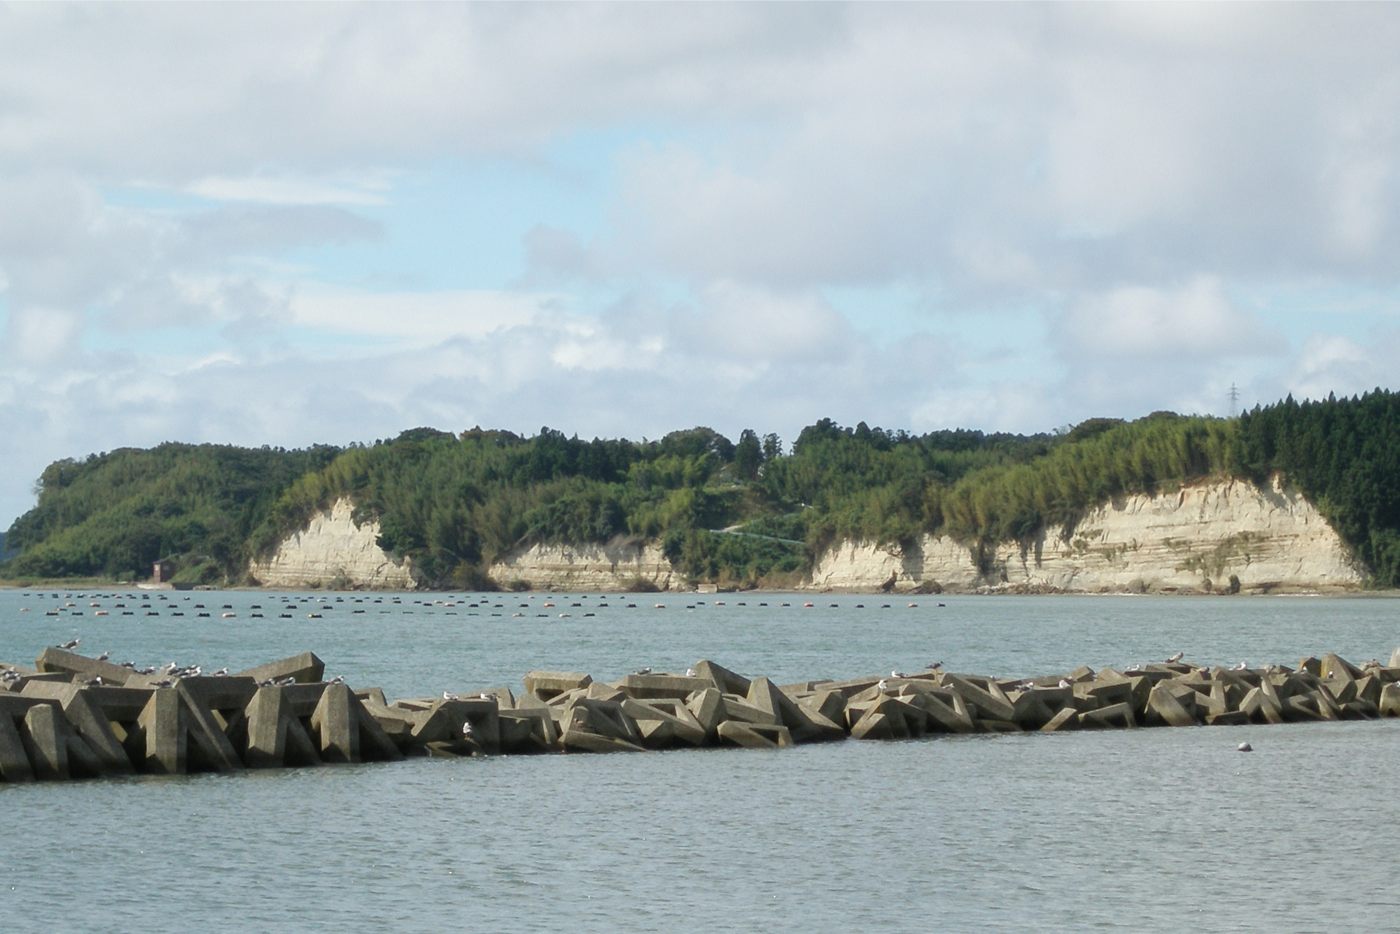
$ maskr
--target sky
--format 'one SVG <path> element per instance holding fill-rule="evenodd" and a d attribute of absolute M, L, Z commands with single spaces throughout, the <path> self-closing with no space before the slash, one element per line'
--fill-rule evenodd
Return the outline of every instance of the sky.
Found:
<path fill-rule="evenodd" d="M 0 530 L 34 504 L 36 478 L 52 460 L 169 441 L 285 446 L 376 441 L 416 426 L 641 439 L 704 424 L 735 438 L 744 427 L 787 439 L 820 418 L 911 430 L 1049 431 L 1099 416 L 1134 418 L 1160 409 L 1217 415 L 1281 399 L 1394 388 L 1400 348 L 1400 11 L 1397 4 L 306 4 L 30 4 L 0 5 Z"/>

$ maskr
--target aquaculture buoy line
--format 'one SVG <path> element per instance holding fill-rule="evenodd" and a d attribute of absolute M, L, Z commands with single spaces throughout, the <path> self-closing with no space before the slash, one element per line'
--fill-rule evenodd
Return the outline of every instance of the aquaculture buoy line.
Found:
<path fill-rule="evenodd" d="M 32 669 L 0 663 L 0 778 L 7 783 L 141 773 L 167 774 L 402 759 L 407 756 L 467 757 L 500 753 L 603 752 L 713 746 L 780 748 L 800 743 L 846 739 L 900 739 L 932 735 L 1358 719 L 1400 715 L 1400 649 L 1385 667 L 1375 660 L 1356 666 L 1335 654 L 1302 659 L 1296 667 L 1207 667 L 1174 661 L 1010 679 L 948 672 L 936 661 L 918 673 L 777 685 L 765 677 L 747 677 L 705 660 L 681 674 L 658 673 L 645 666 L 613 683 L 597 683 L 586 673 L 535 671 L 525 674 L 520 693 L 504 688 L 387 701 L 379 688 L 353 690 L 339 677 L 324 681 L 325 664 L 311 651 L 229 675 L 226 668 L 206 674 L 202 665 L 137 666 L 84 656 L 57 645 L 42 652 Z"/>
<path fill-rule="evenodd" d="M 636 593 L 562 595 L 501 593 L 447 594 L 414 597 L 399 593 L 357 592 L 330 594 L 267 594 L 268 608 L 254 602 L 243 617 L 231 603 L 216 605 L 206 592 L 134 591 L 39 591 L 35 598 L 45 602 L 40 608 L 46 617 L 193 617 L 197 619 L 262 619 L 272 615 L 283 620 L 298 618 L 321 619 L 327 613 L 348 608 L 351 614 L 412 615 L 419 607 L 446 616 L 533 618 L 593 618 L 599 609 L 682 609 L 699 612 L 709 607 L 751 607 L 767 609 L 821 609 L 814 601 L 777 600 L 704 600 L 692 595 L 671 603 L 639 601 Z M 945 608 L 946 603 L 905 603 L 855 604 L 853 609 L 898 609 Z M 842 604 L 830 603 L 824 609 L 842 609 Z M 20 613 L 31 613 L 35 607 L 23 606 Z"/>

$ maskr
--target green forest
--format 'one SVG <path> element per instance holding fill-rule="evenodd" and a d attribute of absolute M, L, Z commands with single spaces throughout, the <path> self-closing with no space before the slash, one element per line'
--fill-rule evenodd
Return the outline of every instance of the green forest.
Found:
<path fill-rule="evenodd" d="M 738 587 L 793 584 L 827 545 L 846 538 L 900 544 L 925 533 L 949 535 L 968 544 L 1029 538 L 1051 524 L 1071 529 L 1083 512 L 1116 494 L 1165 490 L 1206 477 L 1240 477 L 1263 483 L 1276 471 L 1301 489 L 1338 531 L 1379 587 L 1400 586 L 1400 395 L 1379 389 L 1358 397 L 1298 402 L 1291 398 L 1226 419 L 1159 412 L 1136 420 L 1092 419 L 1053 434 L 1019 435 L 950 430 L 920 434 L 819 420 L 787 444 L 777 436 L 744 429 L 736 441 L 704 426 L 672 432 L 658 440 L 580 439 L 547 427 L 530 437 L 477 427 L 457 434 L 424 427 L 369 444 L 296 450 L 168 443 L 149 450 L 125 449 L 54 463 L 38 478 L 38 504 L 13 524 L 3 540 L 10 554 L 0 571 L 9 580 L 146 577 L 154 560 L 176 558 L 181 578 L 192 583 L 241 583 L 250 559 L 264 554 L 341 496 L 354 500 L 358 519 L 380 522 L 380 545 L 393 555 L 411 557 L 426 586 L 485 589 L 510 583 L 488 579 L 486 570 L 502 555 L 536 542 L 656 541 L 689 580 Z"/>

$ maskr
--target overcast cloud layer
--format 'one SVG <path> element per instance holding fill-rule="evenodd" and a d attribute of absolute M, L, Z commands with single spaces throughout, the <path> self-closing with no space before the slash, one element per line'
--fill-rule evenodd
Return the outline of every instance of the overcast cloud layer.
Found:
<path fill-rule="evenodd" d="M 791 437 L 821 416 L 921 431 L 950 426 L 1038 432 L 1099 415 L 1134 417 L 1158 409 L 1227 414 L 1232 383 L 1245 404 L 1393 386 L 1400 343 L 1400 5 L 949 5 L 18 5 L 0 8 L 0 528 L 32 504 L 33 480 L 52 459 L 169 440 L 285 445 L 375 440 L 414 426 L 491 427 L 639 438 L 704 423 L 733 436 L 746 426 Z"/>

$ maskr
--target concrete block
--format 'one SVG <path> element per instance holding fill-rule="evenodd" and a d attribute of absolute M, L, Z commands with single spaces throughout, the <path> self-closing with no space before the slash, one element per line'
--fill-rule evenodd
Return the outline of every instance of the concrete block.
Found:
<path fill-rule="evenodd" d="M 258 684 L 252 677 L 234 676 L 198 676 L 179 679 L 178 684 L 184 694 L 194 703 L 208 710 L 229 711 L 245 708 L 258 688 Z"/>
<path fill-rule="evenodd" d="M 94 778 L 109 774 L 109 770 L 87 742 L 70 729 L 65 730 L 70 777 L 76 778 Z M 124 767 L 119 770 L 121 774 L 131 773 L 130 761 L 127 761 Z"/>
<path fill-rule="evenodd" d="M 506 709 L 498 712 L 502 749 L 507 752 L 520 751 L 547 751 L 557 747 L 559 739 L 559 730 L 548 709 Z"/>
<path fill-rule="evenodd" d="M 854 698 L 869 693 L 873 694 L 873 690 L 881 678 L 861 678 L 855 679 L 829 682 L 824 686 L 826 690 L 836 691 L 848 699 Z"/>
<path fill-rule="evenodd" d="M 132 671 L 122 666 L 105 661 L 101 661 L 56 647 L 48 647 L 37 657 L 35 668 L 42 673 L 63 673 L 87 678 L 100 677 L 106 682 L 119 686 L 123 684 Z"/>
<path fill-rule="evenodd" d="M 775 714 L 749 703 L 747 699 L 728 694 L 722 696 L 724 720 L 737 720 L 750 723 L 774 725 L 781 725 L 778 718 Z"/>
<path fill-rule="evenodd" d="M 1372 675 L 1365 675 L 1355 680 L 1356 699 L 1362 700 L 1372 704 L 1378 704 L 1383 683 L 1379 678 Z"/>
<path fill-rule="evenodd" d="M 984 687 L 975 684 L 967 678 L 958 676 L 945 676 L 943 683 L 959 694 L 968 705 L 976 710 L 979 716 L 995 719 L 1010 721 L 1014 719 L 1015 709 L 1009 698 L 993 682 Z"/>
<path fill-rule="evenodd" d="M 708 681 L 723 693 L 746 696 L 749 689 L 749 680 L 740 675 L 709 660 L 702 660 L 693 665 L 697 678 Z"/>
<path fill-rule="evenodd" d="M 514 694 L 508 687 L 502 686 L 497 686 L 478 693 L 488 695 L 496 700 L 497 710 L 509 710 L 515 708 L 516 704 L 516 700 Z"/>
<path fill-rule="evenodd" d="M 546 701 L 555 696 L 569 690 L 584 688 L 591 684 L 593 679 L 587 673 L 540 671 L 531 671 L 524 676 L 523 682 L 525 690 Z"/>
<path fill-rule="evenodd" d="M 707 740 L 706 731 L 684 705 L 678 702 L 668 709 L 662 709 L 659 705 L 632 699 L 628 699 L 621 704 L 622 713 L 634 719 L 646 745 L 652 748 L 659 748 L 677 741 L 694 746 L 703 746 Z"/>
<path fill-rule="evenodd" d="M 1318 674 L 1323 680 L 1353 680 L 1362 676 L 1361 670 L 1335 653 L 1327 653 L 1322 657 Z"/>
<path fill-rule="evenodd" d="M 1381 715 L 1391 717 L 1400 716 L 1400 683 L 1391 683 L 1384 686 L 1379 696 L 1378 710 Z"/>
<path fill-rule="evenodd" d="M 1316 721 L 1326 719 L 1319 711 L 1315 703 L 1311 698 L 1301 695 L 1292 695 L 1283 699 L 1282 712 L 1285 720 L 1290 722 L 1305 721 Z"/>
<path fill-rule="evenodd" d="M 308 651 L 288 658 L 268 663 L 236 673 L 236 676 L 251 678 L 256 683 L 271 680 L 283 680 L 289 677 L 302 684 L 323 681 L 325 667 L 323 661 L 312 652 Z"/>
<path fill-rule="evenodd" d="M 1312 699 L 1319 713 L 1324 719 L 1333 720 L 1341 718 L 1341 710 L 1329 691 L 1324 686 L 1320 685 L 1311 692 Z"/>
<path fill-rule="evenodd" d="M 896 697 L 883 697 L 873 702 L 851 727 L 851 738 L 881 738 L 900 739 L 925 735 L 928 718 L 924 711 L 910 703 Z"/>
<path fill-rule="evenodd" d="M 1205 722 L 1209 725 L 1243 725 L 1251 722 L 1249 715 L 1241 710 L 1226 710 L 1219 712 L 1211 712 L 1206 715 Z"/>
<path fill-rule="evenodd" d="M 1400 646 L 1393 651 L 1388 664 L 1388 668 L 1400 669 Z"/>
<path fill-rule="evenodd" d="M 314 744 L 299 720 L 292 713 L 282 687 L 268 686 L 258 689 L 245 711 L 243 719 L 243 729 L 246 733 L 245 765 L 255 768 L 318 764 L 320 760 Z"/>
<path fill-rule="evenodd" d="M 205 706 L 188 684 L 188 680 L 182 679 L 174 687 L 183 707 L 183 722 L 187 731 L 186 746 L 186 768 L 190 770 L 231 771 L 241 769 L 243 764 L 233 744 L 226 734 L 220 718 Z"/>
<path fill-rule="evenodd" d="M 1074 707 L 1066 706 L 1057 713 L 1044 725 L 1039 729 L 1043 732 L 1053 732 L 1077 729 L 1079 728 L 1078 712 Z"/>
<path fill-rule="evenodd" d="M 21 720 L 28 712 L 31 707 L 42 705 L 57 707 L 59 702 L 55 696 L 36 696 L 32 693 L 26 694 L 12 694 L 0 693 L 0 717 L 8 717 Z M 66 691 L 67 686 L 59 686 L 58 691 Z"/>
<path fill-rule="evenodd" d="M 379 721 L 368 712 L 363 704 L 356 697 L 356 703 L 352 705 L 359 728 L 361 758 L 366 761 L 398 761 L 404 757 L 397 744 L 382 727 Z"/>
<path fill-rule="evenodd" d="M 667 698 L 684 699 L 693 693 L 714 686 L 714 682 L 708 678 L 663 674 L 653 674 L 641 675 L 633 674 L 625 677 L 618 683 L 619 689 L 629 697 L 640 699 L 654 699 Z"/>
<path fill-rule="evenodd" d="M 623 712 L 621 703 L 583 698 L 576 698 L 560 720 L 561 731 L 569 726 L 599 735 L 612 737 L 634 744 L 640 744 L 641 735 L 635 722 Z"/>
<path fill-rule="evenodd" d="M 409 744 L 418 721 L 416 713 L 397 707 L 389 707 L 365 700 L 361 705 L 368 716 L 372 718 L 386 736 L 395 743 L 397 749 Z"/>
<path fill-rule="evenodd" d="M 845 737 L 845 731 L 840 726 L 819 714 L 812 716 L 793 699 L 777 688 L 769 678 L 761 677 L 752 679 L 747 699 L 751 705 L 772 715 L 779 725 L 787 727 L 796 742 L 836 740 Z"/>
<path fill-rule="evenodd" d="M 594 682 L 582 691 L 582 696 L 588 699 L 615 702 L 619 703 L 630 696 L 616 685 Z"/>
<path fill-rule="evenodd" d="M 1248 716 L 1251 721 L 1276 724 L 1284 722 L 1281 705 L 1277 698 L 1276 693 L 1272 694 L 1264 689 L 1261 683 L 1261 686 L 1253 688 L 1246 694 L 1240 705 L 1239 710 Z"/>
<path fill-rule="evenodd" d="M 572 717 L 565 720 L 560 736 L 560 742 L 564 749 L 591 752 L 639 752 L 646 751 L 640 744 L 612 735 L 605 735 L 593 732 L 584 725 L 586 717 L 576 720 Z M 581 714 L 586 713 L 581 707 L 577 712 Z"/>
<path fill-rule="evenodd" d="M 36 704 L 28 709 L 22 720 L 22 741 L 35 778 L 42 780 L 65 780 L 70 778 L 66 722 L 57 706 L 50 704 Z"/>
<path fill-rule="evenodd" d="M 1078 714 L 1078 719 L 1082 728 L 1132 728 L 1138 725 L 1131 705 L 1126 701 L 1122 701 Z"/>
<path fill-rule="evenodd" d="M 358 689 L 354 691 L 355 696 L 362 702 L 371 702 L 383 706 L 388 706 L 383 690 L 377 687 L 372 688 Z"/>
<path fill-rule="evenodd" d="M 1312 656 L 1300 659 L 1298 666 L 1298 671 L 1305 671 L 1315 676 L 1321 676 L 1321 671 L 1322 665 L 1321 660 Z"/>
<path fill-rule="evenodd" d="M 1378 707 L 1365 700 L 1358 699 L 1339 705 L 1342 719 L 1374 719 L 1380 716 Z"/>
<path fill-rule="evenodd" d="M 1165 683 L 1158 683 L 1150 689 L 1147 707 L 1153 718 L 1169 726 L 1191 726 L 1199 724 L 1193 710 L 1189 710 L 1186 706 L 1168 687 Z"/>
<path fill-rule="evenodd" d="M 283 697 L 293 717 L 305 720 L 312 716 L 324 692 L 329 685 L 325 682 L 318 681 L 307 683 L 298 683 L 282 686 Z"/>
<path fill-rule="evenodd" d="M 497 705 L 494 698 L 484 699 L 479 697 L 439 699 L 428 710 L 419 713 L 412 734 L 413 740 L 420 744 L 437 741 L 458 741 L 465 735 L 464 726 L 469 723 L 471 727 L 470 735 L 483 751 L 496 752 L 501 747 Z"/>
<path fill-rule="evenodd" d="M 152 688 L 110 687 L 104 686 L 86 686 L 82 692 L 103 714 L 110 722 L 131 723 L 137 719 L 148 702 Z"/>
<path fill-rule="evenodd" d="M 909 738 L 907 722 L 898 713 L 872 709 L 864 713 L 852 727 L 850 735 L 852 739 L 863 740 L 884 740 Z"/>
<path fill-rule="evenodd" d="M 35 776 L 24 741 L 16 725 L 13 717 L 0 710 L 0 780 L 11 783 L 34 781 Z"/>
<path fill-rule="evenodd" d="M 1087 708 L 1101 708 L 1121 704 L 1134 704 L 1134 686 L 1132 681 L 1125 677 L 1119 676 L 1110 680 L 1099 680 L 1076 683 L 1073 688 L 1076 697 L 1087 702 Z"/>
<path fill-rule="evenodd" d="M 671 722 L 660 718 L 650 718 L 642 720 L 637 720 L 637 725 L 641 740 L 641 745 L 648 749 L 665 749 L 672 748 L 676 743 L 675 731 Z"/>
<path fill-rule="evenodd" d="M 826 688 L 822 688 L 805 697 L 799 698 L 799 704 L 809 713 L 817 713 L 830 722 L 837 724 L 844 722 L 844 713 L 847 700 L 845 695 L 839 691 Z"/>
<path fill-rule="evenodd" d="M 937 690 L 920 692 L 909 696 L 906 702 L 924 714 L 926 731 L 939 731 L 955 733 L 972 733 L 975 728 L 971 713 L 960 695 L 952 691 Z"/>
<path fill-rule="evenodd" d="M 120 741 L 114 733 L 105 713 L 90 700 L 86 690 L 74 689 L 67 698 L 60 702 L 66 719 L 77 735 L 82 738 L 98 761 L 100 772 L 123 774 L 133 772 L 132 763 Z"/>
<path fill-rule="evenodd" d="M 352 763 L 360 761 L 360 721 L 356 714 L 360 705 L 347 686 L 341 683 L 327 685 L 311 716 L 311 727 L 317 743 L 320 757 L 324 762 Z"/>
<path fill-rule="evenodd" d="M 188 744 L 184 708 L 179 692 L 173 688 L 152 690 L 146 705 L 137 720 L 137 730 L 131 737 L 139 749 L 139 756 L 133 755 L 133 761 L 138 761 L 142 771 L 155 774 L 184 774 L 187 770 Z"/>
<path fill-rule="evenodd" d="M 792 745 L 792 740 L 786 728 L 772 724 L 766 725 L 729 720 L 719 724 L 718 737 L 722 742 L 746 748 L 774 749 Z"/>
<path fill-rule="evenodd" d="M 1050 721 L 1065 706 L 1073 706 L 1073 697 L 1072 688 L 1031 688 L 1023 690 L 1013 690 L 1008 695 L 1013 705 L 1013 721 L 1022 727 L 1028 729 L 1038 729 Z"/>

